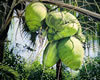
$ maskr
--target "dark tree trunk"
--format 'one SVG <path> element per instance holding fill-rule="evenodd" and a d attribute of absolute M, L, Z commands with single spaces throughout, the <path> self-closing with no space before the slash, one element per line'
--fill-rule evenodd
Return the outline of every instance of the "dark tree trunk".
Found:
<path fill-rule="evenodd" d="M 2 63 L 3 59 L 4 48 L 4 44 L 7 37 L 8 29 L 9 31 L 9 25 L 6 30 L 4 30 L 2 34 L 0 36 L 0 63 Z"/>
<path fill-rule="evenodd" d="M 13 0 L 0 0 L 0 5 L 1 3 L 0 8 L 0 12 L 1 10 L 0 15 L 0 63 L 2 63 L 3 59 L 3 55 L 4 51 L 3 53 L 4 49 L 4 43 L 6 39 L 9 28 L 9 26 L 10 22 L 8 25 L 5 29 L 3 29 L 5 24 L 6 24 L 6 18 L 10 10 L 11 4 Z M 12 16 L 12 12 L 11 15 L 9 16 Z"/>
<path fill-rule="evenodd" d="M 4 43 L 7 37 L 7 34 L 9 29 L 10 21 L 11 23 L 10 18 L 12 17 L 13 11 L 19 9 L 17 10 L 22 10 L 26 7 L 25 6 L 22 2 L 20 5 L 20 2 L 17 6 L 12 5 L 14 0 L 0 0 L 0 5 L 1 3 L 0 8 L 0 12 L 1 10 L 0 15 L 0 63 L 2 63 L 3 59 L 3 53 L 4 47 Z M 11 10 L 11 7 L 13 6 L 13 9 Z M 16 3 L 17 1 L 17 0 L 14 2 Z M 10 14 L 9 16 L 8 16 L 9 12 Z M 10 9 L 11 11 L 11 13 L 10 13 Z M 5 26 L 6 24 L 6 28 Z M 8 17 L 8 20 L 7 18 Z M 7 20 L 6 21 L 6 19 L 7 19 Z M 9 21 L 9 22 L 8 23 L 8 21 Z"/>
<path fill-rule="evenodd" d="M 3 60 L 3 56 L 4 44 L 3 42 L 0 42 L 0 62 L 1 64 Z"/>
<path fill-rule="evenodd" d="M 62 75 L 61 71 L 62 65 L 61 60 L 59 60 L 56 65 L 56 79 L 58 80 L 62 80 Z"/>
<path fill-rule="evenodd" d="M 10 18 L 11 18 L 14 10 L 16 9 L 20 9 L 21 8 L 22 9 L 20 4 L 16 6 L 13 5 L 12 11 L 11 8 L 12 4 L 14 0 L 0 0 L 0 12 L 1 10 L 0 15 L 0 63 L 1 65 L 3 61 L 4 49 L 4 44 L 7 37 L 8 32 L 10 23 L 11 22 Z M 0 80 L 3 80 L 3 77 L 0 77 Z M 8 15 L 9 13 L 9 17 Z M 7 18 L 8 18 L 8 19 L 7 20 Z M 9 21 L 9 22 L 8 23 L 8 21 Z M 6 26 L 5 27 L 5 25 L 6 25 Z"/>

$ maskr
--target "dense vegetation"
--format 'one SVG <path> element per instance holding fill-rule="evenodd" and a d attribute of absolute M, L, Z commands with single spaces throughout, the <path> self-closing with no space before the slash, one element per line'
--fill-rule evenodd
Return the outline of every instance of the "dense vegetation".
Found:
<path fill-rule="evenodd" d="M 56 78 L 56 71 L 53 67 L 48 69 L 49 68 L 45 68 L 44 70 L 42 63 L 41 65 L 40 62 L 36 61 L 34 63 L 30 64 L 26 63 L 24 59 L 21 59 L 21 57 L 17 55 L 15 55 L 11 52 L 6 52 L 5 55 L 4 61 L 2 66 L 0 66 L 0 75 L 2 78 L 2 80 L 16 80 L 14 79 L 18 80 L 16 79 L 21 80 L 42 80 L 40 79 L 45 80 L 55 80 Z M 81 69 L 80 69 L 78 73 L 72 73 L 67 69 L 65 65 L 62 66 L 62 80 L 73 80 L 71 79 L 78 80 L 92 80 L 96 79 L 99 80 L 100 78 L 100 57 L 92 58 L 87 57 L 84 64 Z"/>

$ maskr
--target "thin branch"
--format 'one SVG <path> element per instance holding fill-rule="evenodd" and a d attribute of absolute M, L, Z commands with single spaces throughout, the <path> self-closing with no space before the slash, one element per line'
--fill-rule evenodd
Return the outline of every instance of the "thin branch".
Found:
<path fill-rule="evenodd" d="M 69 4 L 67 4 L 57 1 L 51 1 L 47 0 L 43 0 L 40 2 L 51 4 L 53 4 L 60 7 L 66 8 L 70 10 L 74 10 L 78 12 L 91 17 L 100 21 L 100 14 L 87 10 L 79 7 L 73 6 Z"/>
<path fill-rule="evenodd" d="M 11 8 L 6 19 L 6 21 L 7 21 L 12 11 L 15 6 L 16 0 L 14 0 L 11 6 Z"/>

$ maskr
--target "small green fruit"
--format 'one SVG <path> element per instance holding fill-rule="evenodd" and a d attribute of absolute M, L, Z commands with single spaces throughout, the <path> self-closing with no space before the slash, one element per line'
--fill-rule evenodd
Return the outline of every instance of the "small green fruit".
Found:
<path fill-rule="evenodd" d="M 74 37 L 68 37 L 70 38 L 66 38 L 61 40 L 60 41 L 58 45 L 58 51 L 59 57 L 63 63 L 72 69 L 75 70 L 80 68 L 82 64 L 84 55 L 84 50 L 80 41 Z"/>
<path fill-rule="evenodd" d="M 56 64 L 59 59 L 57 52 L 57 43 L 59 42 L 51 42 L 53 43 L 49 43 L 45 49 L 44 53 L 43 54 L 43 62 L 44 66 L 51 67 L 55 64 Z"/>
<path fill-rule="evenodd" d="M 41 21 L 46 17 L 47 13 L 46 7 L 41 3 L 37 2 L 36 3 L 32 3 L 27 6 L 25 12 L 25 18 L 26 24 L 27 24 L 30 31 L 34 32 L 39 29 L 39 28 L 41 25 Z"/>

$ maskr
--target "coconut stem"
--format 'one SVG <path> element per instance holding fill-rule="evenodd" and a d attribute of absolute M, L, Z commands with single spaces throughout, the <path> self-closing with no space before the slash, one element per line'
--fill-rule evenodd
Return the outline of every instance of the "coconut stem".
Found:
<path fill-rule="evenodd" d="M 62 78 L 62 72 L 61 74 L 62 65 L 61 60 L 59 60 L 56 65 L 56 78 L 57 80 L 61 80 Z"/>

